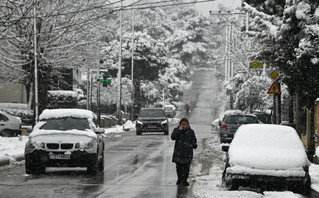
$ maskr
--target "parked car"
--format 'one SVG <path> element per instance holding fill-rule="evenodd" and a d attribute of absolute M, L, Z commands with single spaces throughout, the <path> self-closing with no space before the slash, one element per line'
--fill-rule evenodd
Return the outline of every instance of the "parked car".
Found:
<path fill-rule="evenodd" d="M 104 130 L 96 127 L 94 123 L 96 116 L 94 113 L 88 110 L 78 109 L 46 109 L 39 117 L 40 121 L 35 126 L 29 136 L 29 140 L 26 144 L 25 149 L 25 168 L 27 174 L 40 173 L 44 173 L 47 166 L 48 167 L 58 167 L 62 166 L 73 167 L 87 167 L 87 172 L 90 174 L 95 174 L 99 171 L 104 171 L 104 135 L 103 137 Z"/>
<path fill-rule="evenodd" d="M 226 155 L 225 169 L 222 178 L 228 188 L 232 189 L 236 189 L 240 186 L 247 186 L 252 187 L 255 185 L 272 188 L 281 188 L 303 193 L 309 192 L 311 183 L 311 179 L 309 175 L 309 169 L 310 163 L 308 159 L 303 145 L 296 131 L 292 127 L 279 125 L 265 124 L 250 124 L 239 127 Z M 222 150 L 227 151 L 226 147 Z"/>
<path fill-rule="evenodd" d="M 224 112 L 220 117 L 216 119 L 211 122 L 211 130 L 214 131 L 219 131 L 220 127 L 220 126 L 222 122 L 227 116 L 227 115 L 232 114 L 242 114 L 244 113 L 240 110 L 228 110 Z"/>
<path fill-rule="evenodd" d="M 251 114 L 231 113 L 229 114 L 228 114 L 220 124 L 219 134 L 220 142 L 223 143 L 229 143 L 231 142 L 233 138 L 235 133 L 240 126 L 244 124 L 251 124 L 262 123 L 257 119 L 256 115 Z"/>
<path fill-rule="evenodd" d="M 4 137 L 11 137 L 21 135 L 21 127 L 22 123 L 20 118 L 10 115 L 7 113 L 3 111 L 0 111 L 0 135 Z"/>
<path fill-rule="evenodd" d="M 176 107 L 173 105 L 165 105 L 163 108 L 167 116 L 167 117 L 174 118 L 176 115 Z"/>
<path fill-rule="evenodd" d="M 165 112 L 164 109 L 160 108 L 144 108 L 140 110 L 138 117 L 136 121 L 136 134 L 141 136 L 142 132 L 164 132 L 164 136 L 169 134 L 169 122 Z"/>

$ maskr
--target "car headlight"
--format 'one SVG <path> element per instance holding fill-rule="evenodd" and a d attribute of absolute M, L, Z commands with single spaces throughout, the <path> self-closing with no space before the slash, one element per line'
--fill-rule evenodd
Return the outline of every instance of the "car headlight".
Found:
<path fill-rule="evenodd" d="M 162 124 L 167 124 L 167 120 L 164 121 L 160 124 L 164 125 Z"/>
<path fill-rule="evenodd" d="M 28 147 L 32 149 L 38 149 L 45 148 L 45 144 L 42 142 L 38 142 L 40 141 L 33 142 L 29 141 L 28 143 Z"/>
<path fill-rule="evenodd" d="M 75 149 L 91 149 L 94 145 L 94 143 L 93 142 L 89 142 L 85 143 L 83 142 L 79 142 L 75 144 Z"/>
<path fill-rule="evenodd" d="M 143 123 L 141 121 L 137 120 L 137 124 L 139 125 L 143 125 Z"/>

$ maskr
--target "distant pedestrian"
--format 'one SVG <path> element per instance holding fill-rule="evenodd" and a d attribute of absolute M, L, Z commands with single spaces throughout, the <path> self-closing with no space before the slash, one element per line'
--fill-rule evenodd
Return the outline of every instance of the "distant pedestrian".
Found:
<path fill-rule="evenodd" d="M 186 115 L 188 115 L 189 114 L 190 106 L 188 103 L 185 105 Z"/>
<path fill-rule="evenodd" d="M 189 185 L 187 181 L 189 175 L 190 165 L 192 161 L 193 157 L 193 149 L 197 149 L 197 140 L 194 132 L 190 127 L 189 122 L 187 118 L 182 118 L 180 121 L 179 126 L 172 131 L 171 138 L 171 139 L 176 141 L 175 142 L 173 157 L 172 161 L 176 164 L 176 168 L 178 179 L 176 183 L 176 185 L 190 186 Z"/>

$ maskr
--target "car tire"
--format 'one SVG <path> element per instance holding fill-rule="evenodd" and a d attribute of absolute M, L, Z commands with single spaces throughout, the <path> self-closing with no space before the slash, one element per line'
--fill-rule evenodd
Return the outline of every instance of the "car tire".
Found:
<path fill-rule="evenodd" d="M 141 135 L 143 133 L 140 131 L 136 131 L 136 135 Z"/>
<path fill-rule="evenodd" d="M 98 171 L 99 161 L 98 163 L 98 158 L 97 156 L 94 164 L 93 162 L 93 165 L 87 167 L 87 174 L 92 175 L 96 175 Z"/>
<path fill-rule="evenodd" d="M 233 181 L 229 184 L 228 188 L 229 186 L 229 190 L 238 190 L 239 186 L 237 182 Z"/>
<path fill-rule="evenodd" d="M 2 137 L 12 137 L 13 136 L 12 131 L 8 130 L 9 129 L 5 129 L 1 131 L 0 134 Z"/>
<path fill-rule="evenodd" d="M 27 174 L 34 174 L 34 167 L 36 167 L 32 164 L 31 159 L 30 159 L 27 157 L 25 157 L 25 170 Z"/>
<path fill-rule="evenodd" d="M 311 179 L 308 173 L 306 177 L 306 182 L 301 184 L 296 188 L 291 188 L 296 190 L 294 191 L 297 193 L 299 193 L 305 195 L 309 195 L 309 194 L 311 190 Z"/>
<path fill-rule="evenodd" d="M 102 157 L 99 162 L 98 165 L 98 170 L 99 172 L 103 172 L 104 170 L 104 150 L 102 153 Z"/>
<path fill-rule="evenodd" d="M 169 131 L 168 130 L 166 131 L 165 129 L 164 134 L 165 135 L 169 135 Z"/>

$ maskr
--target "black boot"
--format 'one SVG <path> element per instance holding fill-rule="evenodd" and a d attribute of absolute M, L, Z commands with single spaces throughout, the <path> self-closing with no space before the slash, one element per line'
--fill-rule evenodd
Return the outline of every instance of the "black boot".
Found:
<path fill-rule="evenodd" d="M 176 183 L 176 185 L 181 185 L 182 183 L 181 179 L 178 179 Z"/>
<path fill-rule="evenodd" d="M 181 182 L 181 185 L 184 186 L 189 186 L 189 182 L 188 184 L 187 180 L 185 180 Z"/>

